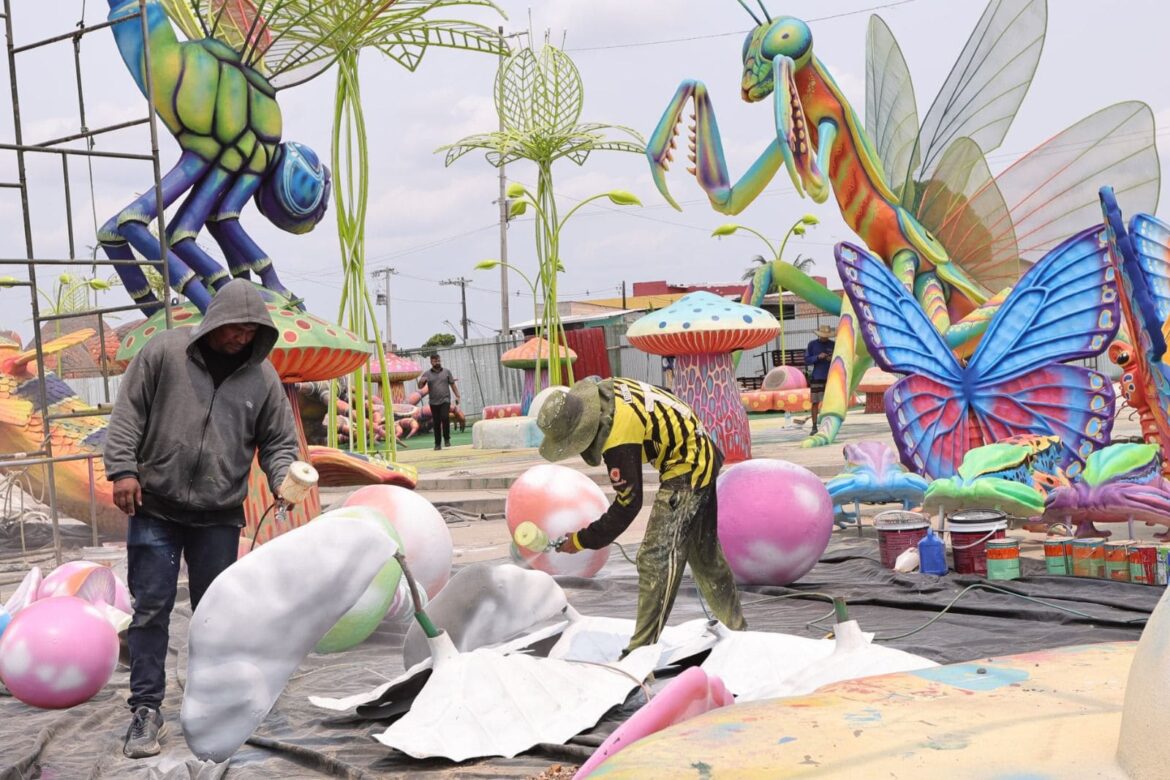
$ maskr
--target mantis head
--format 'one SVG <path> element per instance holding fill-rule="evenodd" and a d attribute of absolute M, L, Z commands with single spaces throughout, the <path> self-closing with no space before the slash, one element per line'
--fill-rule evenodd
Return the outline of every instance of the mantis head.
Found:
<path fill-rule="evenodd" d="M 775 90 L 774 75 L 774 62 L 777 57 L 784 57 L 792 61 L 794 69 L 798 69 L 808 63 L 812 56 L 812 35 L 807 23 L 793 17 L 779 17 L 774 20 L 757 26 L 748 34 L 743 47 L 743 62 L 744 66 L 741 90 L 743 99 L 747 102 L 757 102 L 769 96 Z"/>

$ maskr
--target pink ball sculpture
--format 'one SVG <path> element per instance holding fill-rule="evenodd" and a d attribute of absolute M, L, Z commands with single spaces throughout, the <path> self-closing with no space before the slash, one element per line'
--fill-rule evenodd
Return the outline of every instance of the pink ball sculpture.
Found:
<path fill-rule="evenodd" d="M 428 597 L 433 598 L 449 580 L 453 556 L 453 541 L 442 515 L 431 503 L 414 491 L 394 485 L 370 485 L 357 490 L 346 499 L 342 506 L 364 506 L 377 510 L 389 520 L 401 539 L 404 553 L 413 577 L 426 591 Z"/>
<path fill-rule="evenodd" d="M 787 585 L 799 579 L 813 567 L 825 550 L 833 529 L 833 505 L 828 492 L 820 479 L 809 470 L 784 460 L 756 459 L 732 466 L 721 474 L 717 482 L 719 541 L 738 583 L 756 585 Z"/>
<path fill-rule="evenodd" d="M 694 410 L 723 453 L 728 464 L 751 458 L 751 439 L 747 416 L 742 405 L 732 366 L 732 353 L 764 344 L 779 332 L 780 325 L 773 315 L 761 309 L 724 298 L 708 292 L 693 292 L 684 296 L 669 306 L 646 315 L 633 323 L 627 331 L 628 342 L 638 349 L 653 354 L 676 357 L 674 373 L 674 393 Z"/>
<path fill-rule="evenodd" d="M 98 608 L 77 597 L 66 596 L 34 602 L 15 615 L 0 639 L 0 678 L 16 698 L 31 706 L 48 709 L 64 709 L 87 701 L 109 681 L 118 659 L 119 644 L 116 632 Z"/>
<path fill-rule="evenodd" d="M 608 509 L 609 502 L 600 487 L 585 475 L 571 468 L 550 464 L 531 467 L 510 486 L 505 507 L 506 522 L 511 535 L 522 522 L 532 521 L 552 540 L 582 529 L 600 517 Z M 605 565 L 609 555 L 609 547 L 599 550 L 587 550 L 573 554 L 553 552 L 538 553 L 522 548 L 515 549 L 528 565 L 552 575 L 591 577 Z"/>
<path fill-rule="evenodd" d="M 803 371 L 793 366 L 782 365 L 774 368 L 767 373 L 762 384 L 762 389 L 778 391 L 787 390 L 797 390 L 807 388 L 808 384 Z"/>

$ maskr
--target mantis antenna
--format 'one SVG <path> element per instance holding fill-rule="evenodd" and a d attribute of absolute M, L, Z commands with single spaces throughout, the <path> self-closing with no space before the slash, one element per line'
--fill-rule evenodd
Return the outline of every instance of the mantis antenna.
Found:
<path fill-rule="evenodd" d="M 766 19 L 769 23 L 772 21 L 771 17 L 764 4 L 763 0 L 756 0 L 761 9 Z"/>
<path fill-rule="evenodd" d="M 763 24 L 746 3 L 745 0 L 738 0 L 739 3 L 744 9 L 753 19 L 757 25 Z"/>

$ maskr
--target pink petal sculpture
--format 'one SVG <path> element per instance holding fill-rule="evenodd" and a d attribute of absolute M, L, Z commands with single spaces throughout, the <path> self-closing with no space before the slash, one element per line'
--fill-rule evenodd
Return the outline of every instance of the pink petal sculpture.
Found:
<path fill-rule="evenodd" d="M 552 540 L 581 529 L 600 517 L 607 510 L 609 502 L 600 487 L 584 474 L 568 467 L 550 464 L 531 467 L 510 486 L 506 500 L 505 513 L 509 532 L 513 533 L 522 522 L 532 521 Z M 539 553 L 520 548 L 515 549 L 529 566 L 549 574 L 591 577 L 605 565 L 609 555 L 609 547 L 599 550 L 588 550 L 574 554 L 553 552 Z"/>
<path fill-rule="evenodd" d="M 708 292 L 695 292 L 684 296 L 670 306 L 642 317 L 629 328 L 627 336 L 632 345 L 643 351 L 658 355 L 675 356 L 674 393 L 693 408 L 730 463 L 751 458 L 750 431 L 732 368 L 731 352 L 759 346 L 779 333 L 779 322 L 765 310 L 723 298 Z"/>
<path fill-rule="evenodd" d="M 98 608 L 77 597 L 66 596 L 40 600 L 29 605 L 16 614 L 0 638 L 0 678 L 17 699 L 32 706 L 49 709 L 63 709 L 85 702 L 97 693 L 108 681 L 117 663 L 119 644 L 116 631 Z"/>
<path fill-rule="evenodd" d="M 501 364 L 507 367 L 524 370 L 524 384 L 520 407 L 520 415 L 527 415 L 536 391 L 536 366 L 538 362 L 541 367 L 541 387 L 545 388 L 549 386 L 548 374 L 550 346 L 546 339 L 533 337 L 523 344 L 503 353 L 500 358 Z M 564 345 L 560 345 L 558 354 L 562 363 L 571 363 L 577 360 L 576 352 Z"/>
<path fill-rule="evenodd" d="M 377 510 L 389 520 L 401 539 L 403 551 L 415 579 L 426 591 L 429 598 L 433 598 L 449 580 L 453 554 L 453 541 L 443 517 L 431 503 L 414 491 L 394 485 L 370 485 L 357 490 L 344 501 L 343 507 L 364 506 Z"/>
<path fill-rule="evenodd" d="M 37 566 L 33 566 L 26 574 L 14 592 L 5 603 L 5 609 L 9 614 L 14 616 L 20 611 L 33 603 L 37 600 L 42 579 L 41 569 Z"/>
<path fill-rule="evenodd" d="M 674 679 L 611 734 L 582 766 L 572 780 L 584 780 L 611 756 L 640 739 L 714 709 L 734 704 L 734 698 L 717 676 L 708 676 L 700 667 L 691 667 Z"/>
<path fill-rule="evenodd" d="M 735 465 L 722 473 L 717 482 L 719 541 L 738 583 L 758 585 L 787 585 L 799 579 L 813 567 L 826 548 L 833 529 L 833 505 L 828 492 L 821 480 L 809 470 L 789 462 L 771 459 L 756 459 Z"/>
<path fill-rule="evenodd" d="M 110 568 L 88 561 L 73 561 L 61 565 L 52 571 L 42 582 L 38 590 L 38 599 L 63 596 L 76 596 L 92 604 L 105 603 L 125 613 L 132 614 L 129 589 L 113 572 Z"/>

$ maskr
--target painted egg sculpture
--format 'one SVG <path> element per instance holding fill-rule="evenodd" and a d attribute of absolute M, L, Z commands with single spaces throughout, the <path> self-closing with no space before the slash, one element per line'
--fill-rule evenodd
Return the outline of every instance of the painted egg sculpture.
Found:
<path fill-rule="evenodd" d="M 779 366 L 770 370 L 765 377 L 762 384 L 762 389 L 776 391 L 797 390 L 807 388 L 808 384 L 803 371 L 793 366 Z"/>
<path fill-rule="evenodd" d="M 383 514 L 398 534 L 411 572 L 417 583 L 424 588 L 429 598 L 433 598 L 449 580 L 453 556 L 453 541 L 442 515 L 431 503 L 414 491 L 394 485 L 372 485 L 358 489 L 344 501 L 343 507 L 368 507 Z"/>
<path fill-rule="evenodd" d="M 833 505 L 827 490 L 820 479 L 810 471 L 793 463 L 772 459 L 756 459 L 730 466 L 717 480 L 719 541 L 738 583 L 757 585 L 787 585 L 799 579 L 814 566 L 827 546 L 833 527 Z"/>
<path fill-rule="evenodd" d="M 531 521 L 552 540 L 582 529 L 600 517 L 610 505 L 600 487 L 581 472 L 562 466 L 547 464 L 530 468 L 513 483 L 508 492 L 505 509 L 506 521 L 510 534 L 514 534 L 520 523 Z M 552 552 L 536 552 L 518 547 L 513 554 L 519 554 L 528 565 L 550 574 L 586 577 L 591 577 L 605 565 L 609 555 L 609 547 L 599 550 L 586 550 L 575 554 Z"/>
<path fill-rule="evenodd" d="M 347 650 L 363 642 L 371 635 L 386 616 L 399 590 L 402 572 L 396 559 L 390 558 L 382 568 L 359 599 L 315 646 L 315 653 L 331 653 Z M 387 534 L 401 550 L 402 543 L 397 532 L 386 517 L 380 511 L 364 506 L 340 507 L 321 515 L 312 522 L 326 522 L 336 518 L 358 519 L 374 525 Z"/>
<path fill-rule="evenodd" d="M 119 643 L 116 632 L 99 609 L 80 598 L 65 596 L 45 599 L 30 604 L 13 617 L 0 639 L 0 678 L 17 699 L 32 706 L 49 709 L 61 709 L 74 706 L 90 699 L 109 681 L 118 659 Z"/>

